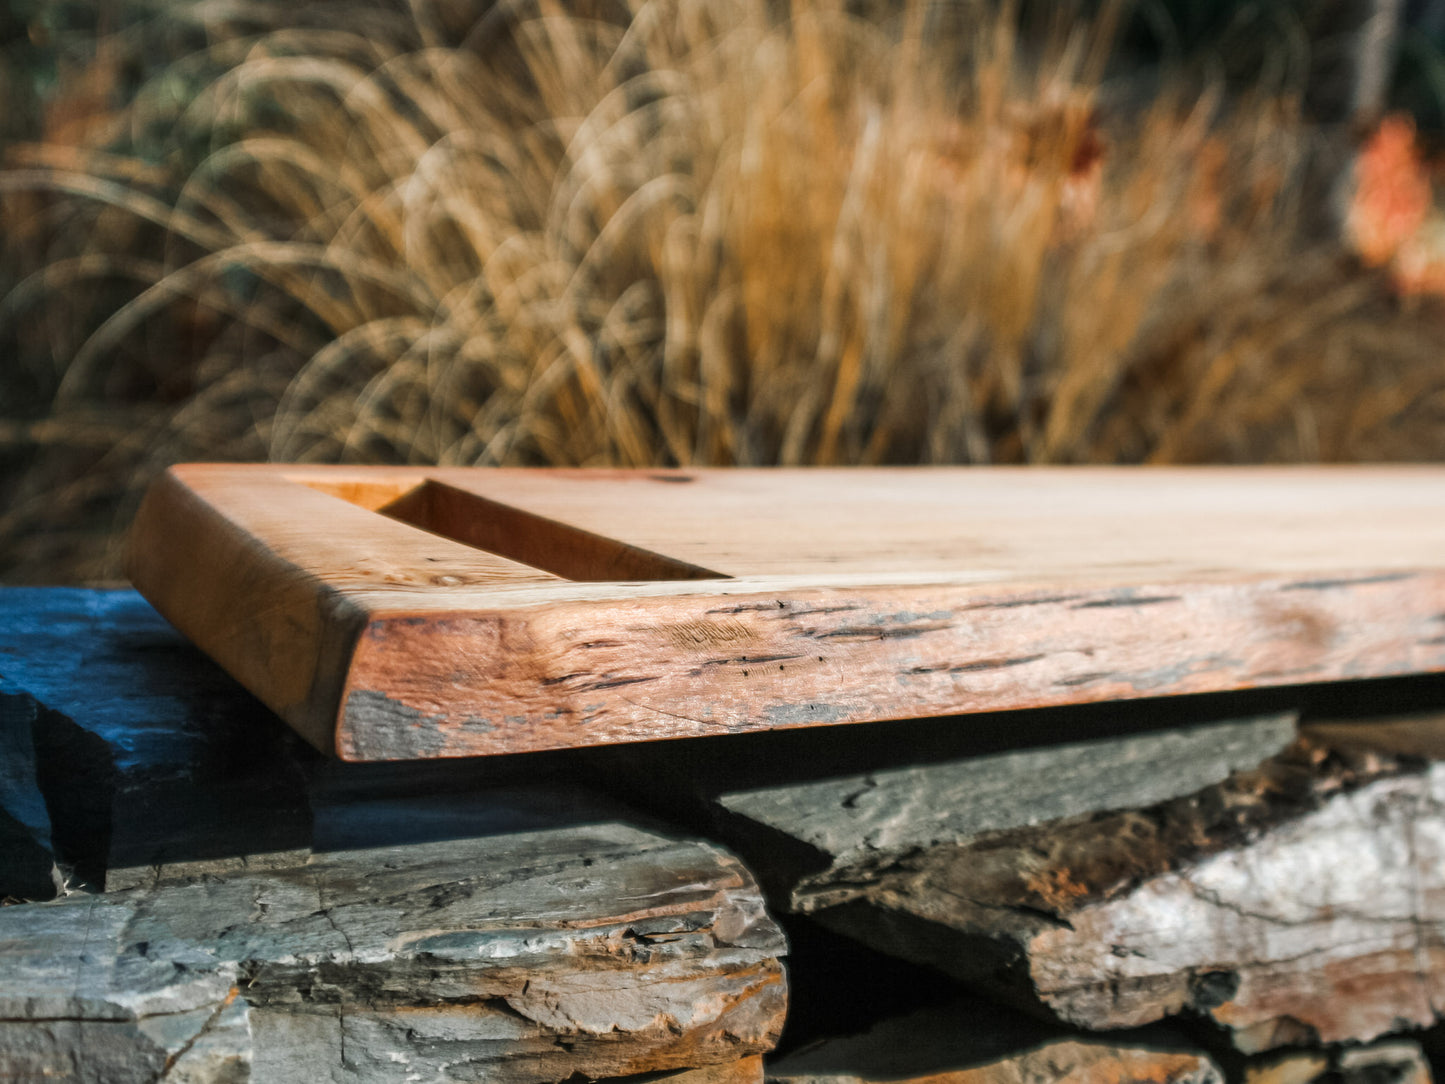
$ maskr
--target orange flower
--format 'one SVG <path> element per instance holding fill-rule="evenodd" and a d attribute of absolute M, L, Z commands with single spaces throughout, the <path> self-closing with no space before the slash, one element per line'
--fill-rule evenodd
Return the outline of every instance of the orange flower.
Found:
<path fill-rule="evenodd" d="M 1416 145 L 1414 124 L 1407 117 L 1392 115 L 1385 118 L 1367 142 L 1356 162 L 1355 186 L 1345 222 L 1347 240 L 1365 264 L 1372 266 L 1382 266 L 1390 262 L 1423 224 L 1431 208 L 1432 198 L 1429 177 Z"/>

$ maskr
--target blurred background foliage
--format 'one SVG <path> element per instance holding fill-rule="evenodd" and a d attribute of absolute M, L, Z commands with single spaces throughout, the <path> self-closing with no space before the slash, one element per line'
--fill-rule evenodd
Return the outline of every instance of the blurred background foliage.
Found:
<path fill-rule="evenodd" d="M 146 481 L 181 459 L 560 464 L 1289 461 L 1440 458 L 1445 427 L 1445 216 L 1437 205 L 1434 151 L 1445 128 L 1445 0 L 1019 0 L 413 0 L 106 0 L 84 3 L 13 0 L 0 15 L 0 358 L 0 578 L 104 582 L 120 576 L 123 531 Z"/>

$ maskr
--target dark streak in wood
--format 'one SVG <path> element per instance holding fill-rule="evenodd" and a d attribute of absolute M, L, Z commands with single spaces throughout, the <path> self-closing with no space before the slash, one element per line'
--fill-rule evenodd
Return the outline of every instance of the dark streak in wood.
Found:
<path fill-rule="evenodd" d="M 1282 585 L 1279 589 L 1283 591 L 1318 591 L 1386 583 L 1399 582 L 1415 578 L 1416 573 L 1402 572 L 1350 578 L 1302 580 Z"/>
<path fill-rule="evenodd" d="M 805 631 L 804 634 L 814 638 L 847 642 L 904 639 L 911 639 L 930 633 L 944 631 L 953 627 L 952 623 L 942 622 L 931 625 L 923 626 L 888 627 L 884 626 L 849 626 L 824 632 Z"/>
<path fill-rule="evenodd" d="M 543 678 L 540 683 L 544 686 L 553 686 L 565 683 L 572 680 L 588 676 L 593 672 L 587 671 L 582 672 L 575 672 L 555 677 Z"/>
<path fill-rule="evenodd" d="M 803 654 L 782 654 L 747 656 L 741 656 L 732 658 L 709 660 L 703 663 L 703 667 L 724 666 L 736 664 L 758 664 L 776 662 L 785 662 L 807 657 Z"/>
<path fill-rule="evenodd" d="M 593 691 L 619 687 L 658 680 L 655 676 L 644 677 L 620 678 L 588 684 L 580 687 L 578 691 Z"/>
<path fill-rule="evenodd" d="M 1071 608 L 1080 610 L 1093 609 L 1139 607 L 1164 603 L 1181 601 L 1182 596 L 1176 595 L 1142 596 L 1130 594 L 1103 599 L 1080 602 Z"/>
<path fill-rule="evenodd" d="M 1043 653 L 1023 656 L 980 660 L 972 663 L 948 667 L 948 673 L 969 673 L 1005 669 L 1038 661 L 1046 657 Z"/>
<path fill-rule="evenodd" d="M 1074 601 L 1084 597 L 1076 594 L 1054 595 L 1033 598 L 1011 599 L 971 604 L 959 608 L 963 612 L 981 610 L 1006 610 L 1032 606 L 1060 604 Z"/>

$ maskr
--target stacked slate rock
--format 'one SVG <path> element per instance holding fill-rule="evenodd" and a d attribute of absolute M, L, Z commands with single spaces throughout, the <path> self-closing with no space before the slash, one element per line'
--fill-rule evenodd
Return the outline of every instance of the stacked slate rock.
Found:
<path fill-rule="evenodd" d="M 56 897 L 0 908 L 0 1079 L 109 1081 L 486 1080 L 513 1084 L 695 1071 L 706 1081 L 760 1080 L 762 1053 L 775 1045 L 785 1012 L 784 940 L 746 868 L 718 845 L 674 835 L 534 761 L 485 776 L 468 764 L 349 770 L 313 755 L 129 592 L 15 591 L 0 593 L 7 771 L 0 792 L 8 838 L 0 873 L 12 898 Z"/>
<path fill-rule="evenodd" d="M 309 749 L 130 592 L 0 590 L 0 969 L 0 1079 L 114 1081 L 495 1081 L 525 1084 L 638 1077 L 715 1084 L 889 1081 L 1010 1082 L 1425 1082 L 1445 997 L 1445 718 L 1375 719 L 1385 711 L 1445 706 L 1445 681 L 1434 678 L 638 745 L 478 761 L 343 765 Z"/>

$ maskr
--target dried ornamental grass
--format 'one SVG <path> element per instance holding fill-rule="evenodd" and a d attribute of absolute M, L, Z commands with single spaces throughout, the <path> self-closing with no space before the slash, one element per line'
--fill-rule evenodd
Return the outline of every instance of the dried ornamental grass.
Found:
<path fill-rule="evenodd" d="M 1065 27 L 1050 50 L 1020 48 L 1014 12 L 909 4 L 891 21 L 847 14 L 840 3 L 800 2 L 788 14 L 755 0 L 650 0 L 588 19 L 546 0 L 499 6 L 459 41 L 394 16 L 229 35 L 163 73 L 116 119 L 150 158 L 52 146 L 18 151 L 0 182 L 8 211 L 37 199 L 19 232 L 40 250 L 39 267 L 9 292 L 0 314 L 49 383 L 52 419 L 87 418 L 116 401 L 140 410 L 89 476 L 98 494 L 183 456 L 256 456 L 308 460 L 568 464 L 1182 461 L 1410 454 L 1439 430 L 1439 359 L 1429 331 L 1391 311 L 1375 279 L 1350 272 L 1333 245 L 1304 245 L 1297 220 L 1306 136 L 1286 106 L 1225 110 L 1210 98 L 1162 95 L 1140 114 L 1112 114 L 1100 97 L 1108 28 Z M 15 536 L 42 519 L 56 496 L 43 459 L 0 527 Z"/>

